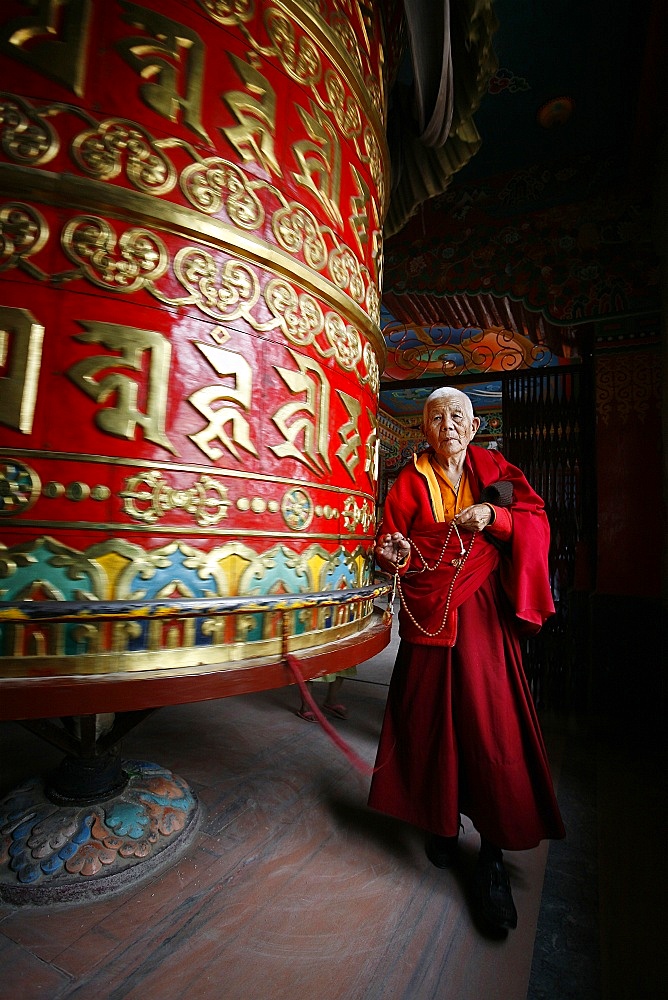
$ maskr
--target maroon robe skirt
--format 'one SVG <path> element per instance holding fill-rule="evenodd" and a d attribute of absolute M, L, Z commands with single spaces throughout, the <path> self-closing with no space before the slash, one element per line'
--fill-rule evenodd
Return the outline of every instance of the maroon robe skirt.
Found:
<path fill-rule="evenodd" d="M 535 847 L 542 839 L 564 837 L 564 829 L 554 791 L 545 747 L 524 671 L 513 617 L 496 570 L 460 608 L 457 639 L 453 648 L 401 643 L 392 676 L 369 798 L 369 806 L 436 834 L 452 837 L 458 833 L 461 813 L 468 816 L 481 835 L 502 849 L 519 850 Z"/>

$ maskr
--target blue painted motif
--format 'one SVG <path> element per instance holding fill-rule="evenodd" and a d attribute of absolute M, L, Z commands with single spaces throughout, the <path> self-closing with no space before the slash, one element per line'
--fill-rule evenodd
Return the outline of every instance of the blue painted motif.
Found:
<path fill-rule="evenodd" d="M 133 600 L 147 600 L 160 599 L 165 593 L 183 597 L 208 598 L 230 596 L 220 591 L 211 570 L 203 566 L 201 559 L 193 559 L 193 554 L 176 547 L 173 552 L 162 551 L 158 559 L 153 552 L 150 565 L 143 565 L 128 581 L 128 597 Z"/>
<path fill-rule="evenodd" d="M 73 550 L 66 550 L 59 545 L 55 551 L 49 547 L 49 541 L 43 538 L 37 540 L 29 549 L 30 558 L 26 565 L 18 564 L 15 569 L 3 579 L 0 597 L 3 601 L 18 601 L 26 598 L 36 580 L 45 580 L 52 591 L 54 600 L 80 601 L 85 600 L 87 595 L 97 598 L 94 575 L 83 568 L 84 558 L 77 559 L 78 554 Z"/>
<path fill-rule="evenodd" d="M 97 806 L 59 807 L 45 799 L 41 780 L 35 779 L 10 793 L 0 804 L 0 829 L 10 837 L 7 867 L 21 883 L 27 885 L 54 877 L 59 879 L 93 875 L 104 866 L 107 872 L 127 865 L 141 839 L 141 858 L 158 849 L 173 834 L 183 829 L 186 815 L 196 808 L 196 800 L 186 783 L 161 766 L 144 761 L 126 761 L 123 768 L 129 776 L 129 784 L 113 802 Z M 92 831 L 94 825 L 101 832 L 94 838 Z M 45 853 L 45 845 L 54 845 L 50 853 Z"/>
<path fill-rule="evenodd" d="M 140 803 L 118 802 L 105 812 L 106 825 L 119 836 L 128 836 L 134 839 L 140 839 L 148 828 L 150 821 Z"/>

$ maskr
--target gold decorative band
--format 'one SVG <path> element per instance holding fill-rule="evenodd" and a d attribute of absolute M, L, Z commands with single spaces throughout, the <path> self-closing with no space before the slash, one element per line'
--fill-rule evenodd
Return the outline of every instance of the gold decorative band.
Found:
<path fill-rule="evenodd" d="M 81 531 L 146 534 L 155 535 L 157 530 L 161 536 L 178 536 L 191 537 L 197 536 L 212 537 L 212 528 L 193 526 L 178 526 L 160 525 L 158 530 L 154 524 L 132 524 L 96 521 L 86 522 L 80 520 L 74 521 L 60 521 L 30 519 L 23 518 L 6 518 L 2 523 L 4 527 L 36 528 L 42 530 L 74 530 Z M 215 526 L 215 536 L 235 538 L 242 537 L 267 539 L 268 535 L 266 530 L 236 527 L 227 529 Z M 316 539 L 326 541 L 341 541 L 341 533 L 310 532 L 302 531 L 299 534 L 300 539 Z M 294 531 L 271 530 L 270 539 L 280 538 L 294 541 L 295 535 Z M 366 537 L 373 539 L 373 531 L 366 536 L 356 536 L 356 540 Z"/>
<path fill-rule="evenodd" d="M 0 191 L 12 197 L 33 198 L 43 204 L 59 208 L 77 206 L 78 211 L 96 211 L 133 224 L 141 223 L 154 226 L 161 231 L 234 255 L 247 263 L 272 272 L 277 276 L 295 283 L 350 320 L 368 340 L 375 353 L 380 369 L 385 368 L 386 346 L 379 327 L 363 309 L 341 289 L 289 253 L 249 233 L 242 232 L 221 221 L 203 215 L 195 210 L 165 202 L 153 196 L 110 186 L 99 181 L 66 173 L 56 174 L 33 167 L 0 164 Z"/>
<path fill-rule="evenodd" d="M 140 656 L 134 648 L 102 653 L 98 650 L 101 626 L 83 622 L 78 627 L 81 631 L 81 641 L 89 645 L 91 653 L 77 655 L 68 655 L 4 657 L 0 666 L 0 678 L 38 677 L 43 676 L 56 677 L 140 673 L 168 677 L 176 672 L 196 675 L 209 672 L 215 664 L 217 672 L 222 664 L 233 670 L 242 661 L 280 657 L 284 647 L 281 635 L 255 641 L 240 640 L 231 642 L 222 637 L 208 646 L 184 644 L 190 639 L 194 639 L 194 628 L 181 630 L 184 624 L 175 619 L 173 625 L 174 632 L 167 630 L 167 638 L 178 630 L 180 646 L 175 648 L 142 649 Z M 360 632 L 367 626 L 373 611 L 372 605 L 364 614 L 351 622 L 287 636 L 287 650 L 291 652 L 315 648 Z M 132 630 L 137 624 L 130 621 L 118 624 L 126 639 L 132 637 Z M 211 618 L 211 634 L 215 636 L 216 622 Z M 63 626 L 46 626 L 52 630 Z M 257 667 L 257 661 L 248 665 Z"/>
<path fill-rule="evenodd" d="M 199 474 L 205 474 L 237 479 L 299 487 L 304 485 L 304 480 L 275 476 L 264 473 L 259 477 L 257 473 L 202 464 L 175 463 L 136 458 L 105 455 L 96 455 L 26 448 L 9 448 L 0 446 L 0 456 L 16 456 L 32 459 L 47 459 L 51 461 L 69 461 L 98 464 L 106 466 L 123 466 Z M 328 493 L 357 496 L 363 499 L 374 500 L 372 494 L 358 489 L 343 487 L 328 483 L 322 486 L 317 483 L 310 483 L 309 488 L 315 490 L 324 490 Z"/>
<path fill-rule="evenodd" d="M 380 104 L 383 100 L 382 92 L 378 92 L 376 101 L 372 100 L 368 81 L 363 79 L 359 68 L 344 45 L 340 44 L 336 34 L 319 15 L 316 4 L 310 5 L 300 0 L 274 0 L 275 6 L 284 10 L 294 22 L 302 27 L 320 46 L 322 50 L 341 73 L 363 108 L 373 128 L 377 139 L 382 148 L 386 150 L 386 140 L 385 129 L 381 118 L 385 110 Z M 384 162 L 389 164 L 389 155 L 383 157 Z"/>

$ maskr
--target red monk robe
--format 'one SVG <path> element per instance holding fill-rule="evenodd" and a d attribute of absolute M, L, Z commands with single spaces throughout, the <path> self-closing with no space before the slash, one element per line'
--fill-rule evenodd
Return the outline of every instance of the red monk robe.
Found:
<path fill-rule="evenodd" d="M 401 643 L 391 682 L 368 805 L 445 838 L 457 836 L 461 813 L 467 815 L 483 838 L 505 850 L 534 848 L 542 839 L 564 837 L 564 829 L 553 789 L 547 757 L 534 706 L 522 666 L 519 634 L 538 630 L 554 610 L 547 571 L 549 527 L 542 502 L 519 469 L 507 462 L 500 453 L 469 445 L 459 492 L 448 501 L 449 485 L 424 453 L 402 470 L 388 496 L 379 535 L 399 531 L 413 543 L 409 565 L 400 571 L 403 596 L 400 618 Z M 461 540 L 450 528 L 454 511 L 479 501 L 482 489 L 501 480 L 513 483 L 513 501 L 509 510 L 494 506 L 495 523 L 475 535 L 460 529 Z"/>

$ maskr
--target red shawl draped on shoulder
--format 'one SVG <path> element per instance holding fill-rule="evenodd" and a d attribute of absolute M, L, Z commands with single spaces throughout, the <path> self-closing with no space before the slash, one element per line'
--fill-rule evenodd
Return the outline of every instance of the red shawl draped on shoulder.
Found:
<path fill-rule="evenodd" d="M 459 567 L 451 562 L 460 558 L 460 542 L 452 531 L 445 553 L 443 547 L 451 524 L 437 522 L 432 507 L 427 481 L 412 463 L 402 470 L 387 497 L 380 534 L 400 532 L 413 543 L 408 567 L 400 573 L 404 599 L 400 616 L 400 633 L 402 638 L 416 644 L 450 646 L 455 643 L 457 623 L 456 608 L 473 593 L 499 564 L 502 583 L 518 622 L 525 631 L 537 631 L 554 611 L 547 562 L 550 533 L 543 502 L 531 487 L 522 472 L 499 453 L 470 445 L 466 457 L 466 471 L 475 503 L 485 487 L 502 480 L 513 484 L 512 520 L 513 526 L 510 541 L 498 547 L 486 532 L 476 534 L 468 556 Z M 460 533 L 467 549 L 471 539 L 470 533 L 461 529 Z M 450 593 L 449 615 L 444 623 L 444 611 Z M 393 570 L 392 564 L 382 564 L 384 569 Z M 424 565 L 435 567 L 433 571 L 423 569 Z"/>

